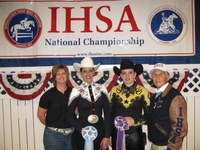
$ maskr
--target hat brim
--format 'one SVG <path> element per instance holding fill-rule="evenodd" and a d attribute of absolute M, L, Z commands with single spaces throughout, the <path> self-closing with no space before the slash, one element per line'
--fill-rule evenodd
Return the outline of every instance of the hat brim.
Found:
<path fill-rule="evenodd" d="M 141 64 L 137 64 L 133 66 L 135 67 L 131 68 L 136 72 L 137 75 L 135 76 L 140 76 L 138 75 L 142 74 L 143 70 L 143 66 Z M 114 66 L 113 69 L 114 73 L 118 75 L 118 77 L 121 73 L 121 71 L 118 67 Z"/>
<path fill-rule="evenodd" d="M 82 67 L 84 66 L 80 66 L 82 65 L 78 63 L 74 63 L 73 66 L 74 70 L 78 72 L 80 72 L 80 69 L 86 67 L 88 67 L 86 66 Z M 94 68 L 95 71 L 99 68 L 101 64 L 99 62 L 98 64 L 91 67 L 91 66 L 87 66 L 89 67 Z"/>
<path fill-rule="evenodd" d="M 137 77 L 138 76 L 143 73 L 143 65 L 141 64 L 136 64 L 133 69 L 135 69 L 133 70 L 137 73 Z"/>
<path fill-rule="evenodd" d="M 119 76 L 121 72 L 121 71 L 118 67 L 114 66 L 113 69 L 114 73 L 118 75 Z"/>

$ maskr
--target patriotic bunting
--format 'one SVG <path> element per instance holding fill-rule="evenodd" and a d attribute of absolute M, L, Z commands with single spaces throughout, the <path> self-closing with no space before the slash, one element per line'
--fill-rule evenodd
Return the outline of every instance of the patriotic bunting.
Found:
<path fill-rule="evenodd" d="M 2 85 L 2 90 L 0 87 L 0 93 L 1 95 L 5 95 L 7 94 L 11 97 L 18 100 L 32 100 L 38 96 L 44 91 L 53 86 L 52 83 L 51 73 L 49 72 L 11 72 L 7 73 L 5 72 L 1 72 L 0 75 L 0 82 Z M 107 87 L 109 93 L 113 86 L 117 85 L 122 83 L 122 79 L 118 75 L 114 74 L 112 68 L 110 69 L 100 70 L 96 72 L 94 77 L 94 81 L 98 83 L 103 84 Z M 178 89 L 180 92 L 189 75 L 189 71 L 187 70 L 178 70 L 174 69 L 170 74 L 170 78 L 169 82 L 177 89 Z M 144 71 L 140 76 L 136 78 L 137 82 L 141 85 L 147 88 L 152 95 L 155 91 L 155 89 L 152 81 L 148 72 L 149 71 Z M 70 75 L 70 79 L 69 86 L 73 87 L 78 86 L 82 83 L 82 79 L 80 75 L 75 71 L 71 71 Z"/>
<path fill-rule="evenodd" d="M 51 76 L 51 73 L 49 72 L 45 73 L 33 72 L 21 72 L 19 73 L 14 72 L 10 73 L 1 73 L 0 76 L 0 82 L 7 93 L 8 94 L 13 98 L 20 100 L 31 100 L 35 98 L 39 95 L 41 94 L 45 87 Z"/>

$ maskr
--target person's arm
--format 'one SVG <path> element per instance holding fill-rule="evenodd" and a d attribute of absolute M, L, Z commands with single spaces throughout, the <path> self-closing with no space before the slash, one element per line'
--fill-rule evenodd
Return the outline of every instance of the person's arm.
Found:
<path fill-rule="evenodd" d="M 104 115 L 105 123 L 104 121 L 105 131 L 105 135 L 101 142 L 101 146 L 100 150 L 106 150 L 108 147 L 110 143 L 110 136 L 111 132 L 110 129 L 111 129 L 110 125 L 111 127 L 110 122 L 111 117 L 110 114 L 110 105 L 108 95 L 108 93 L 104 93 L 102 94 L 103 98 L 104 102 L 103 100 L 104 106 Z"/>
<path fill-rule="evenodd" d="M 114 91 L 115 91 L 115 87 L 113 87 L 109 94 L 109 98 L 111 113 L 111 120 L 110 118 L 111 131 L 112 133 L 114 126 L 114 118 L 115 120 L 114 116 L 115 118 L 115 113 L 116 109 L 114 105 L 115 96 Z"/>
<path fill-rule="evenodd" d="M 46 123 L 46 115 L 47 109 L 41 108 L 43 107 L 38 107 L 37 116 L 41 123 L 45 125 Z"/>
<path fill-rule="evenodd" d="M 143 113 L 140 118 L 139 118 L 136 120 L 133 119 L 134 123 L 133 127 L 134 126 L 138 126 L 146 124 L 148 113 L 148 108 L 150 105 L 150 96 L 148 91 L 143 86 L 142 88 L 142 93 L 141 97 L 143 97 L 142 102 L 142 107 Z"/>
<path fill-rule="evenodd" d="M 105 137 L 111 138 L 110 137 L 110 122 L 111 118 L 110 105 L 108 97 L 106 94 L 103 94 L 104 106 L 104 116 L 105 124 L 104 122 L 105 128 Z"/>
<path fill-rule="evenodd" d="M 170 106 L 169 113 L 170 118 L 171 122 L 171 126 L 172 130 L 171 129 L 170 136 L 168 142 L 168 149 L 180 149 L 182 146 L 183 140 L 185 136 L 186 136 L 188 131 L 187 116 L 187 105 L 185 99 L 180 95 L 179 95 L 175 97 Z"/>
<path fill-rule="evenodd" d="M 75 113 L 76 111 L 77 113 L 77 101 L 79 97 L 76 96 L 78 96 L 77 93 L 78 91 L 74 88 L 71 93 L 69 100 L 68 107 L 68 119 L 70 123 L 75 129 L 81 133 L 82 127 L 77 121 L 77 119 Z"/>

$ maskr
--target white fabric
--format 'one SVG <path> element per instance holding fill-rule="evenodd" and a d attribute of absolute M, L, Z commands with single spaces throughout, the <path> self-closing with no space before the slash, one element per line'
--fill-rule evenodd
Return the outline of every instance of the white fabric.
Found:
<path fill-rule="evenodd" d="M 165 90 L 169 83 L 168 82 L 161 87 L 162 88 L 156 89 L 156 93 L 160 93 L 161 91 L 161 93 Z"/>
<path fill-rule="evenodd" d="M 87 67 L 91 68 L 89 67 L 94 68 L 95 72 L 100 66 L 100 63 L 99 63 L 96 65 L 94 65 L 93 60 L 92 61 L 91 57 L 86 57 L 81 61 L 80 65 L 79 63 L 75 63 L 74 62 L 73 67 L 76 71 L 80 72 L 80 68 Z"/>
<path fill-rule="evenodd" d="M 164 72 L 169 72 L 167 69 L 166 65 L 162 63 L 158 63 L 154 65 L 152 70 L 150 72 L 151 75 L 153 71 L 156 70 L 160 70 Z"/>
<path fill-rule="evenodd" d="M 151 145 L 151 149 L 149 150 L 166 150 L 167 148 L 167 146 L 159 146 L 152 143 Z"/>
<path fill-rule="evenodd" d="M 73 100 L 80 95 L 81 95 L 82 98 L 86 99 L 90 102 L 92 102 L 91 99 L 89 92 L 88 86 L 90 86 L 86 83 L 84 81 L 81 85 L 74 88 L 73 88 L 71 93 L 70 96 L 68 104 L 69 106 Z M 90 85 L 92 86 L 92 90 L 95 103 L 102 94 L 102 92 L 105 93 L 107 95 L 108 93 L 106 87 L 104 85 L 95 83 L 94 82 Z M 99 92 L 100 90 L 101 92 Z"/>

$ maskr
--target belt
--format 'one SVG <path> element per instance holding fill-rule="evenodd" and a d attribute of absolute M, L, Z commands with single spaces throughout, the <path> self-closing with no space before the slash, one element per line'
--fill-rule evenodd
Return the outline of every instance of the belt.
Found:
<path fill-rule="evenodd" d="M 74 131 L 74 128 L 60 128 L 50 127 L 46 127 L 49 128 L 51 130 L 61 133 L 65 134 L 66 135 Z"/>

